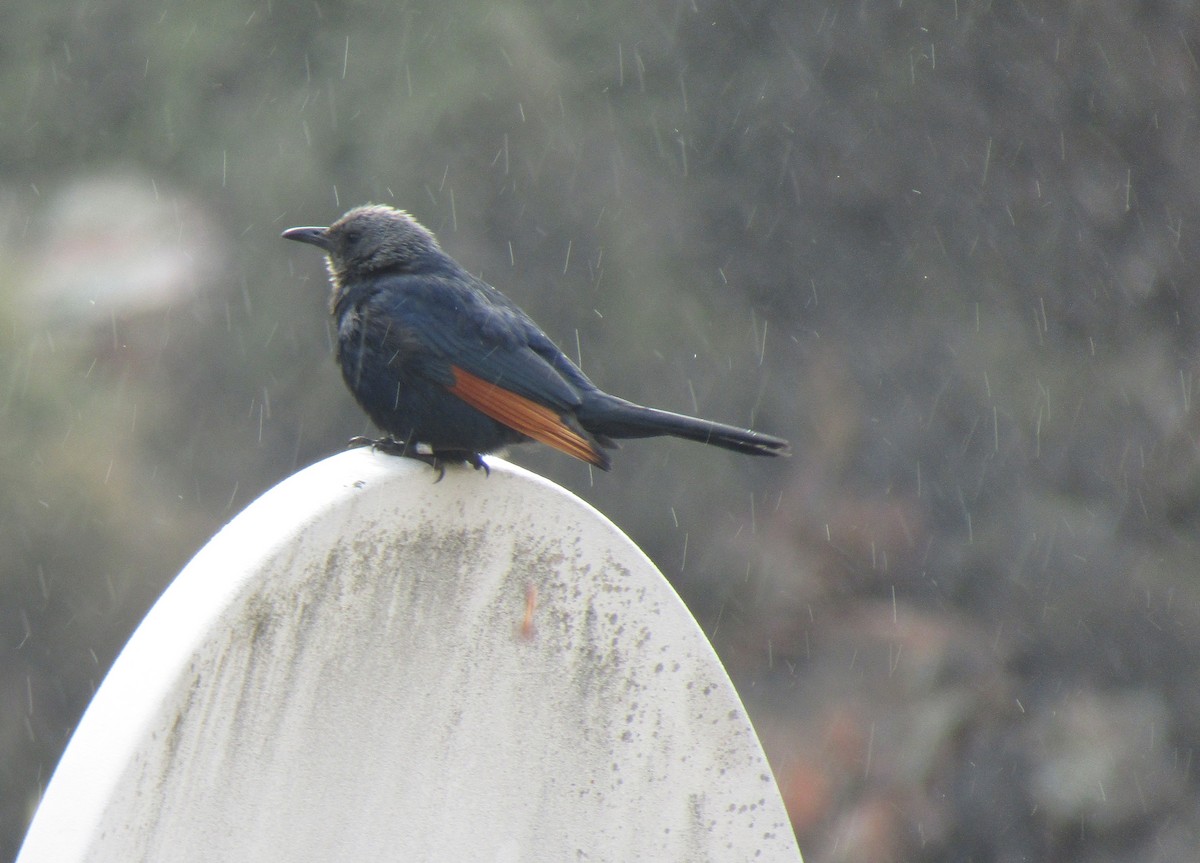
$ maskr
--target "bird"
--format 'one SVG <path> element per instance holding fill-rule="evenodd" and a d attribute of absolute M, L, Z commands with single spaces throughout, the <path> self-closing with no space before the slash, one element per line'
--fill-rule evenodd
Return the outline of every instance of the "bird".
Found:
<path fill-rule="evenodd" d="M 349 443 L 421 460 L 437 469 L 440 481 L 448 464 L 465 464 L 488 471 L 482 456 L 521 442 L 537 441 L 598 468 L 608 471 L 617 439 L 674 436 L 756 456 L 789 456 L 788 441 L 755 431 L 643 406 L 611 395 L 597 387 L 516 304 L 497 289 L 474 276 L 442 250 L 434 234 L 405 211 L 384 205 L 368 204 L 350 210 L 328 227 L 294 227 L 283 232 L 282 238 L 312 245 L 324 252 L 332 289 L 328 306 L 337 328 L 336 357 L 347 387 L 372 421 L 387 434 L 382 439 L 356 437 Z"/>

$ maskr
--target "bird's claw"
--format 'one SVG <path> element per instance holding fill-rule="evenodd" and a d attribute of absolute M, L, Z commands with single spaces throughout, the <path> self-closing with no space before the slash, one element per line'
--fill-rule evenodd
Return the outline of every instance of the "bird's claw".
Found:
<path fill-rule="evenodd" d="M 390 455 L 415 459 L 431 466 L 437 473 L 435 484 L 444 478 L 447 464 L 465 463 L 471 465 L 476 471 L 481 469 L 490 477 L 490 469 L 479 453 L 455 450 L 441 453 L 420 451 L 406 442 L 390 437 L 375 439 L 363 436 L 356 436 L 348 441 L 347 448 L 353 448 L 369 446 L 374 450 Z"/>
<path fill-rule="evenodd" d="M 481 469 L 485 472 L 485 476 L 490 477 L 490 468 L 479 453 L 467 453 L 463 460 L 465 463 L 469 464 L 477 471 Z"/>
<path fill-rule="evenodd" d="M 428 464 L 438 472 L 435 484 L 441 481 L 445 477 L 446 464 L 469 464 L 476 470 L 484 470 L 486 476 L 490 476 L 490 469 L 479 453 L 469 452 L 455 452 L 449 453 L 407 453 L 408 457 L 415 458 Z"/>
<path fill-rule="evenodd" d="M 348 441 L 347 448 L 359 448 L 369 446 L 374 451 L 379 451 L 389 455 L 406 456 L 415 456 L 406 442 L 389 437 L 375 439 L 363 436 L 355 436 Z"/>

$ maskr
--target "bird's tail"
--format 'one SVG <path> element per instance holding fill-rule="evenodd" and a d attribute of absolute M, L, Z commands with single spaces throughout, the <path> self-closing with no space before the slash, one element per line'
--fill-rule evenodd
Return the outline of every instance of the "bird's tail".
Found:
<path fill-rule="evenodd" d="M 606 438 L 638 438 L 660 436 L 673 436 L 709 444 L 745 454 L 761 456 L 790 456 L 790 445 L 786 440 L 750 430 L 670 412 L 641 406 L 604 393 L 597 393 L 586 398 L 576 412 L 577 419 L 586 430 L 602 441 Z"/>

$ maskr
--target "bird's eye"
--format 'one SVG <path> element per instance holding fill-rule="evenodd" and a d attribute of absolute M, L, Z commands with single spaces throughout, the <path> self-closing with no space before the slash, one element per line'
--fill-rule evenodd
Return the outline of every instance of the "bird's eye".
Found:
<path fill-rule="evenodd" d="M 351 229 L 345 233 L 344 238 L 347 245 L 357 245 L 362 237 L 362 232 L 356 229 Z"/>

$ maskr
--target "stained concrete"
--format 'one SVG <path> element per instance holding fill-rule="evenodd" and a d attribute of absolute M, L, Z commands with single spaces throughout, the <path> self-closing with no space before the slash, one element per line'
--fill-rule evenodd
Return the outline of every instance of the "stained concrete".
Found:
<path fill-rule="evenodd" d="M 800 860 L 784 809 L 755 733 L 723 669 L 695 622 L 661 574 L 621 532 L 587 504 L 540 477 L 493 458 L 490 475 L 452 468 L 438 484 L 426 465 L 360 450 L 334 456 L 287 479 L 241 513 L 181 572 L 132 637 L 91 704 L 58 767 L 27 838 L 18 863 L 81 861 L 341 860 L 462 861 Z"/>

